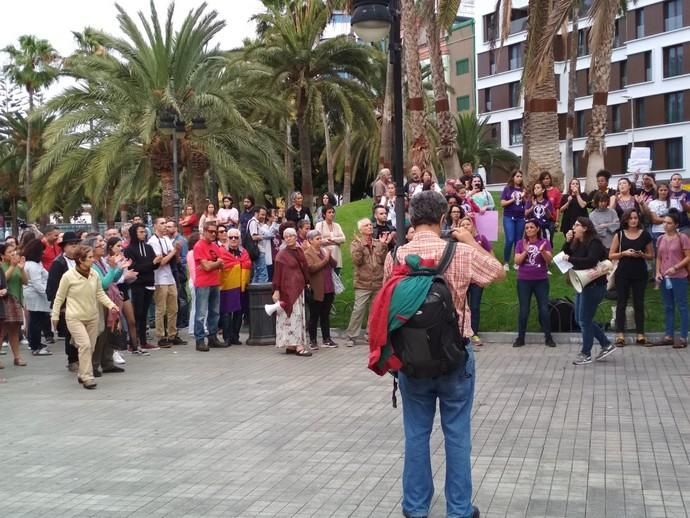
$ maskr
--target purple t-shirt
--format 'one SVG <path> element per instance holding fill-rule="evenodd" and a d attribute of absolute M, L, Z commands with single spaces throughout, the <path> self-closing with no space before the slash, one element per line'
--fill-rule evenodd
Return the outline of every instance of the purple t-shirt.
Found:
<path fill-rule="evenodd" d="M 485 236 L 481 234 L 477 234 L 475 237 L 476 242 L 482 246 L 486 251 L 491 252 L 492 252 L 492 248 L 491 244 Z"/>
<path fill-rule="evenodd" d="M 512 217 L 522 219 L 524 219 L 524 212 L 525 208 L 524 199 L 524 189 L 521 187 L 517 187 L 506 185 L 502 191 L 501 200 L 507 200 L 514 199 L 515 202 L 505 207 L 504 208 L 504 216 Z"/>
<path fill-rule="evenodd" d="M 540 280 L 547 279 L 548 271 L 546 261 L 539 250 L 542 245 L 544 250 L 551 251 L 552 249 L 549 241 L 544 239 L 539 239 L 534 243 L 526 244 L 525 239 L 521 239 L 516 243 L 515 252 L 517 254 L 527 251 L 528 253 L 524 261 L 519 267 L 517 274 L 517 280 Z"/>
<path fill-rule="evenodd" d="M 525 211 L 534 205 L 534 210 L 527 217 L 527 219 L 536 219 L 540 227 L 544 228 L 549 220 L 551 219 L 551 215 L 553 211 L 553 207 L 550 201 L 546 197 L 541 201 L 536 201 L 527 200 L 525 207 Z"/>

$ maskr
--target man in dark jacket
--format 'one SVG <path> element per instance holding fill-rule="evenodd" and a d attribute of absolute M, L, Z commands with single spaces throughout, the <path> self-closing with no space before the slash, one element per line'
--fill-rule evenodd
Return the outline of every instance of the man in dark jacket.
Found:
<path fill-rule="evenodd" d="M 140 354 L 149 350 L 159 350 L 157 346 L 147 343 L 146 337 L 148 313 L 154 293 L 154 270 L 158 268 L 162 257 L 157 257 L 152 247 L 146 243 L 147 237 L 147 231 L 143 224 L 133 224 L 129 229 L 130 242 L 128 246 L 124 251 L 124 256 L 133 261 L 129 269 L 138 272 L 138 276 L 130 285 L 132 303 L 134 311 L 136 329 L 140 344 L 140 349 L 131 349 L 132 354 Z"/>
<path fill-rule="evenodd" d="M 62 276 L 71 268 L 75 266 L 73 255 L 80 242 L 79 236 L 74 232 L 69 231 L 64 233 L 63 238 L 59 245 L 63 251 L 52 263 L 49 272 L 46 288 L 46 293 L 48 300 L 52 303 L 55 299 Z M 65 320 L 64 311 L 61 311 L 58 327 L 59 334 L 65 336 L 65 352 L 67 356 L 68 363 L 67 368 L 72 372 L 77 372 L 79 364 L 77 349 L 71 343 L 71 336 L 67 328 Z"/>

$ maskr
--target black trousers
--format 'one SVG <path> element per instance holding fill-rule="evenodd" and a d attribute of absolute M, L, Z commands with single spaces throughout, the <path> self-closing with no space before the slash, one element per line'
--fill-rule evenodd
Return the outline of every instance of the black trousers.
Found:
<path fill-rule="evenodd" d="M 41 335 L 45 330 L 46 328 L 50 329 L 50 313 L 37 311 L 29 311 L 28 336 L 29 345 L 32 351 L 38 351 L 42 348 L 41 339 Z"/>
<path fill-rule="evenodd" d="M 79 363 L 78 350 L 72 345 L 71 340 L 71 335 L 67 327 L 65 319 L 64 313 L 61 313 L 59 319 L 57 328 L 58 334 L 64 336 L 65 344 L 65 353 L 67 357 L 69 363 Z"/>
<path fill-rule="evenodd" d="M 228 343 L 231 341 L 239 341 L 239 336 L 243 321 L 243 309 L 235 312 L 220 314 L 220 325 L 223 332 L 223 337 L 225 342 Z"/>
<path fill-rule="evenodd" d="M 640 278 L 630 278 L 619 275 L 616 275 L 615 280 L 617 296 L 616 313 L 616 332 L 621 333 L 625 332 L 626 314 L 626 308 L 630 293 L 632 292 L 635 325 L 637 334 L 644 334 L 644 297 L 648 281 L 647 276 Z"/>
<path fill-rule="evenodd" d="M 146 338 L 148 315 L 149 310 L 153 297 L 153 290 L 150 290 L 143 286 L 137 285 L 131 285 L 131 297 L 134 313 L 136 329 L 140 344 L 143 345 L 147 343 Z"/>
<path fill-rule="evenodd" d="M 310 341 L 317 341 L 317 325 L 320 323 L 322 338 L 326 340 L 330 339 L 330 311 L 333 304 L 335 293 L 324 294 L 324 300 L 320 302 L 312 300 L 309 303 L 309 314 L 308 329 Z"/>
<path fill-rule="evenodd" d="M 110 341 L 110 334 L 105 330 L 98 335 L 92 356 L 92 362 L 94 371 L 96 371 L 100 368 L 106 370 L 114 366 L 114 363 L 112 358 L 114 350 Z"/>

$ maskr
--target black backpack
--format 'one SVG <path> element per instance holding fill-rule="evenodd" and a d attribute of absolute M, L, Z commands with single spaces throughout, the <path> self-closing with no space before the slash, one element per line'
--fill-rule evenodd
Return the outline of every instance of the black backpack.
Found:
<path fill-rule="evenodd" d="M 548 302 L 550 325 L 551 331 L 556 332 L 566 332 L 577 331 L 578 327 L 576 322 L 574 306 L 573 302 L 566 298 L 552 300 Z"/>
<path fill-rule="evenodd" d="M 254 261 L 258 259 L 260 254 L 259 248 L 257 242 L 253 239 L 249 230 L 249 223 L 247 226 L 247 230 L 244 235 L 242 244 L 245 250 L 246 249 L 251 260 Z"/>
<path fill-rule="evenodd" d="M 452 241 L 447 244 L 438 267 L 434 270 L 423 270 L 411 272 L 409 276 L 426 275 L 433 275 L 434 277 L 425 299 L 414 315 L 401 327 L 393 331 L 389 336 L 389 342 L 397 356 L 403 364 L 401 371 L 411 378 L 434 378 L 448 374 L 465 365 L 467 358 L 466 346 L 468 341 L 463 337 L 458 314 L 449 288 L 443 275 L 455 255 L 456 242 Z"/>

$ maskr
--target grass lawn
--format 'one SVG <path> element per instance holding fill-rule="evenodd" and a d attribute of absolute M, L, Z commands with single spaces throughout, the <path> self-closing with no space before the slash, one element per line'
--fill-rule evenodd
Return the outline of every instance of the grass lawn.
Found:
<path fill-rule="evenodd" d="M 356 231 L 356 222 L 360 219 L 371 215 L 371 199 L 364 199 L 338 208 L 336 218 L 348 239 L 342 248 L 343 263 L 342 278 L 347 290 L 336 298 L 335 315 L 332 321 L 332 327 L 343 328 L 347 327 L 353 300 L 352 275 L 352 265 L 349 250 L 349 242 Z M 517 318 L 518 310 L 516 280 L 516 272 L 512 269 L 504 282 L 491 285 L 484 292 L 481 311 L 481 329 L 485 331 L 515 331 L 517 327 Z M 663 331 L 663 309 L 660 299 L 660 292 L 650 285 L 646 292 L 645 306 L 646 310 L 646 331 Z M 550 278 L 550 299 L 567 297 L 574 301 L 575 292 L 573 288 L 566 283 L 564 277 L 556 268 L 552 267 L 553 274 Z M 611 320 L 613 301 L 603 301 L 597 313 L 597 320 L 602 323 L 607 323 Z M 533 300 L 528 329 L 533 332 L 539 330 L 536 314 L 536 307 Z M 496 257 L 503 258 L 503 238 L 501 229 L 498 241 L 492 244 Z M 558 233 L 555 239 L 554 248 L 559 251 L 564 241 L 563 233 Z M 494 194 L 498 205 L 498 194 Z"/>

